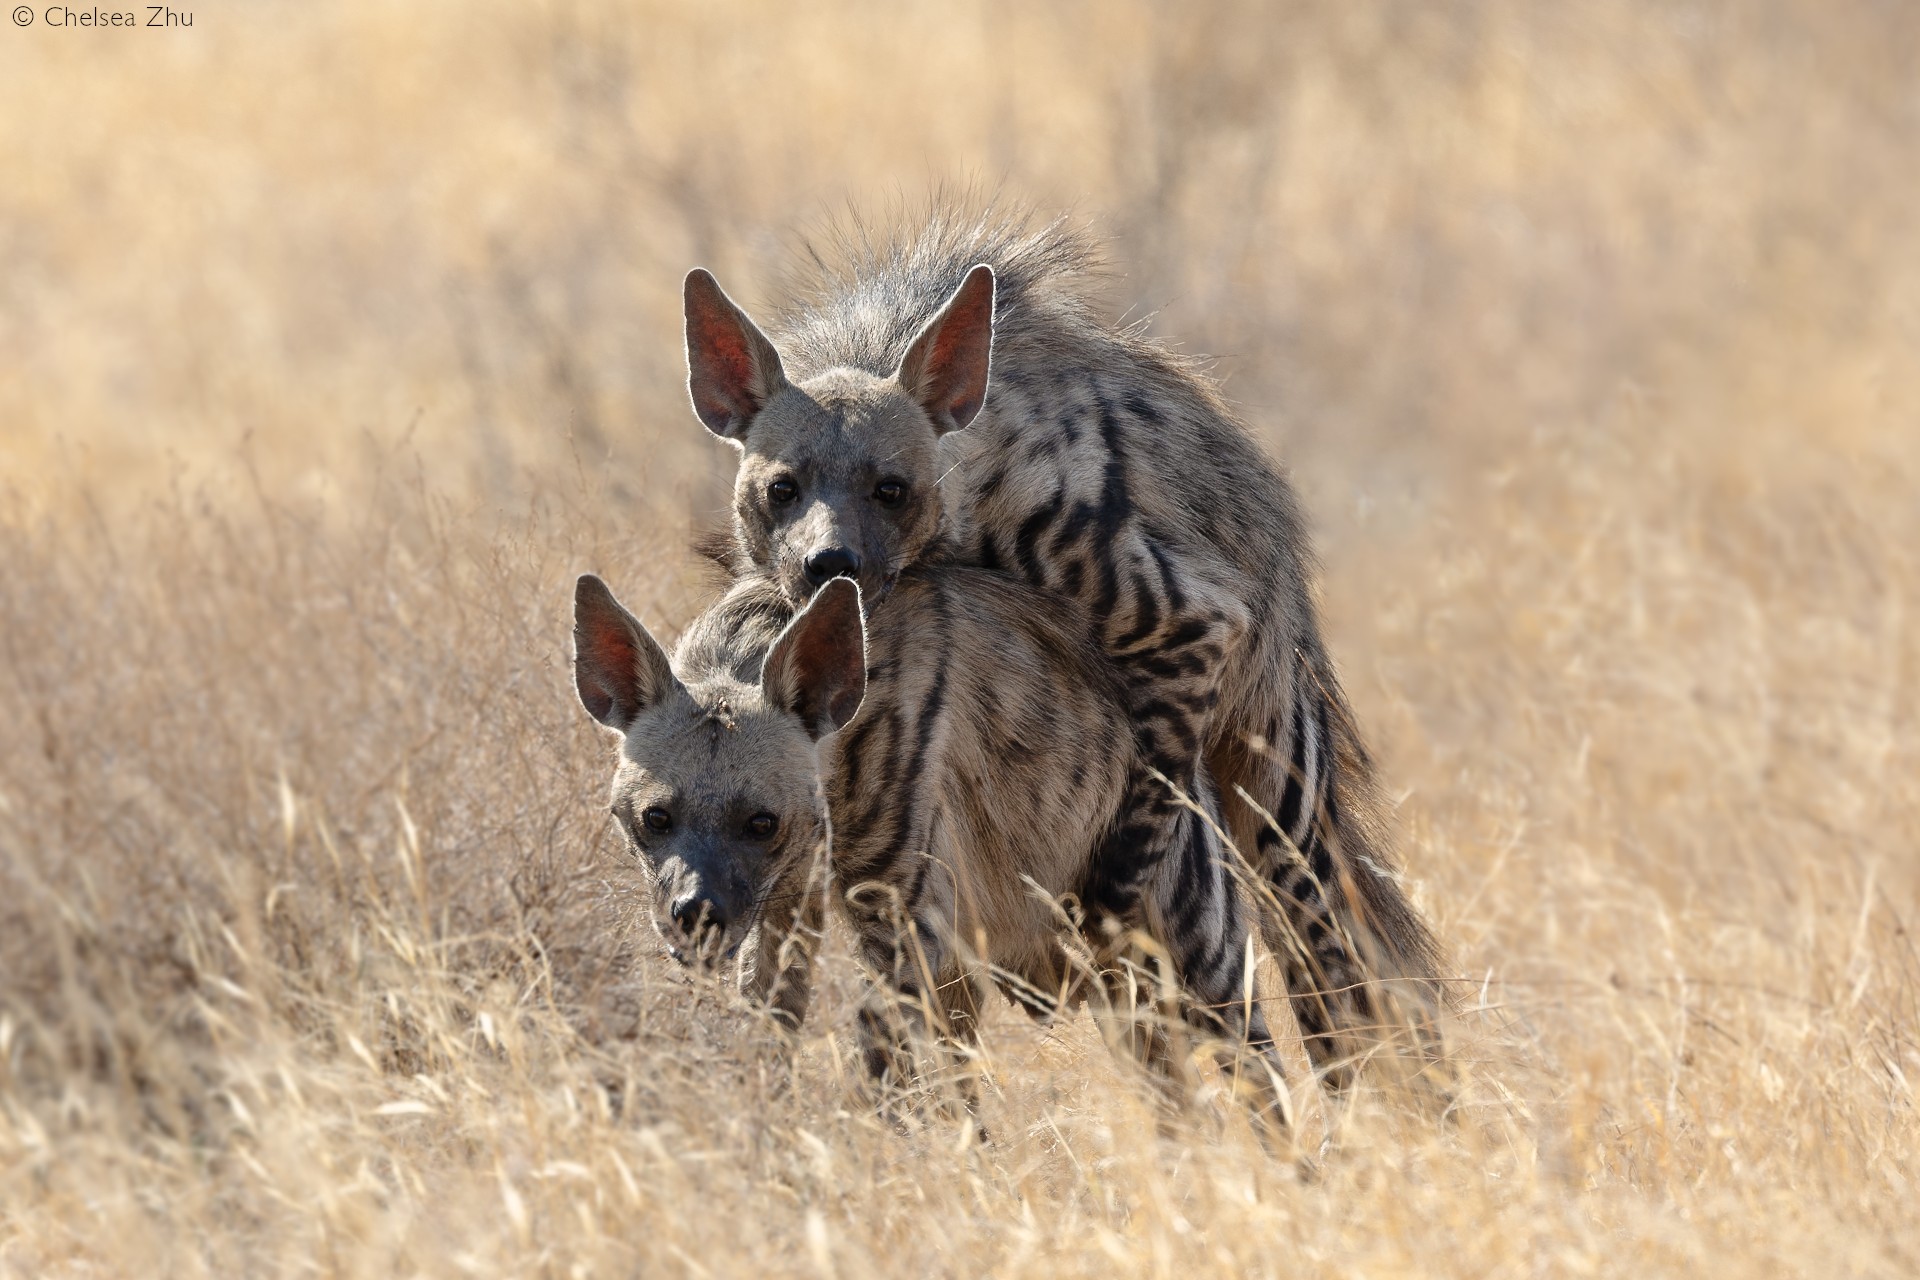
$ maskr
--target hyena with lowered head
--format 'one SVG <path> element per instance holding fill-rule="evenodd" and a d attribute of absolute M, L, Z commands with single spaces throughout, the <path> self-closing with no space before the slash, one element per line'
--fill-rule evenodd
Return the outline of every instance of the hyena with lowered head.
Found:
<path fill-rule="evenodd" d="M 965 1041 L 975 1030 L 984 975 L 1037 1017 L 1080 1002 L 1092 973 L 1108 984 L 1109 1032 L 1152 1070 L 1177 1075 L 1165 1019 L 1140 1016 L 1111 954 L 1087 956 L 1063 903 L 1084 894 L 1137 760 L 1116 670 L 1038 591 L 1003 576 L 965 568 L 908 569 L 863 621 L 859 587 L 829 580 L 800 611 L 766 579 L 745 579 L 689 628 L 671 658 L 596 576 L 580 578 L 575 601 L 576 684 L 584 707 L 622 739 L 611 807 L 632 849 L 653 876 L 654 925 L 683 964 L 730 957 L 756 933 L 748 989 L 790 1027 L 804 1017 L 824 889 L 852 925 L 862 962 L 880 985 L 860 1016 L 868 1069 L 883 1080 L 912 1074 L 901 1054 L 929 1016 L 938 1032 Z M 1271 1088 L 1257 1091 L 1284 1120 L 1287 1100 L 1272 1039 L 1248 985 L 1252 916 L 1212 818 L 1196 806 L 1173 815 L 1179 848 L 1151 871 L 1129 919 L 1173 965 L 1188 1021 L 1253 1057 Z"/>
<path fill-rule="evenodd" d="M 1089 909 L 1125 918 L 1160 865 L 1181 848 L 1180 792 L 1218 795 L 1230 836 L 1263 875 L 1279 908 L 1262 914 L 1310 1055 L 1329 1087 L 1342 1088 L 1356 1059 L 1382 1043 L 1435 1051 L 1433 1016 L 1442 1003 L 1435 938 L 1402 891 L 1380 828 L 1371 764 L 1323 646 L 1309 579 L 1310 553 L 1294 493 L 1201 374 L 1136 332 L 1101 320 L 1092 301 L 1090 247 L 1060 221 L 1031 231 L 1021 221 L 936 214 L 919 232 L 891 242 L 852 235 L 839 269 L 820 266 L 766 336 L 702 269 L 686 277 L 685 310 L 692 404 L 707 427 L 739 449 L 730 555 L 737 573 L 766 573 L 797 603 L 838 575 L 881 597 L 916 562 L 962 563 L 1015 576 L 1068 602 L 1120 675 L 1120 698 L 1139 742 L 1120 806 L 1085 892 Z"/>

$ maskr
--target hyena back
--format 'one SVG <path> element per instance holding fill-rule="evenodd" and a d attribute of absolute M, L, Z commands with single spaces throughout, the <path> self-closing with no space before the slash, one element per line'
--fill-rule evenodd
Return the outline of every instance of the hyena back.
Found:
<path fill-rule="evenodd" d="M 655 875 L 654 924 L 683 963 L 731 955 L 758 925 L 750 988 L 790 1024 L 806 1012 L 808 945 L 818 931 L 821 878 L 811 874 L 824 848 L 830 895 L 852 925 L 863 962 L 882 985 L 861 1015 L 870 1068 L 881 1077 L 905 1075 L 899 1055 L 913 1028 L 901 1011 L 931 1013 L 942 1033 L 967 1038 L 975 1025 L 984 974 L 1036 1017 L 1079 1002 L 1096 974 L 1113 982 L 1112 952 L 1125 935 L 1087 937 L 1060 904 L 1081 898 L 1129 777 L 1136 740 L 1125 718 L 1117 675 L 1080 629 L 1055 619 L 1038 592 L 1002 576 L 968 569 L 909 570 L 863 620 L 858 588 L 832 581 L 800 612 L 764 580 L 744 580 L 687 631 L 671 660 L 596 577 L 582 577 L 576 593 L 576 677 L 587 711 L 622 736 L 612 807 L 631 846 Z M 1184 843 L 1150 878 L 1129 921 L 1170 961 L 1192 1023 L 1261 1059 L 1277 1091 L 1281 1069 L 1261 1010 L 1245 1000 L 1252 915 L 1212 823 L 1191 809 L 1177 824 Z M 1151 1015 L 1125 1024 L 1124 1041 L 1151 1066 L 1171 1073 L 1163 1023 Z"/>
<path fill-rule="evenodd" d="M 1378 824 L 1372 767 L 1323 645 L 1310 585 L 1310 553 L 1294 493 L 1198 371 L 1136 333 L 1101 320 L 1092 300 L 1090 249 L 1060 222 L 1030 232 L 1018 223 L 936 216 L 919 234 L 889 244 L 857 237 L 840 270 L 821 270 L 765 336 L 703 271 L 689 275 L 686 294 L 690 389 L 702 421 L 741 450 L 733 516 L 736 569 L 769 574 L 797 602 L 833 576 L 854 576 L 870 594 L 883 594 L 908 565 L 937 560 L 1001 571 L 1071 601 L 1121 677 L 1121 699 L 1139 742 L 1117 822 L 1097 858 L 1088 906 L 1124 916 L 1181 839 L 1179 792 L 1218 792 L 1229 834 L 1265 877 L 1281 910 L 1262 913 L 1311 1056 L 1331 1086 L 1344 1084 L 1352 1061 L 1375 1043 L 1412 1041 L 1430 1053 L 1432 1016 L 1440 1003 L 1436 941 L 1401 889 Z"/>

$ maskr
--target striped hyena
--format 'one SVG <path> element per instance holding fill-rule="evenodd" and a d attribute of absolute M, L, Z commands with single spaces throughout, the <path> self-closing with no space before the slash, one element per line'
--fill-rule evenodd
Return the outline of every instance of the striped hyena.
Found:
<path fill-rule="evenodd" d="M 582 576 L 575 597 L 576 683 L 585 709 L 622 738 L 611 809 L 636 855 L 653 874 L 653 922 L 682 963 L 711 963 L 732 955 L 754 934 L 748 990 L 790 1027 L 804 1017 L 823 895 L 837 903 L 853 927 L 862 961 L 881 984 L 860 1019 L 869 1070 L 883 1078 L 907 1075 L 899 1056 L 914 1023 L 930 1015 L 941 1033 L 965 1039 L 974 1031 L 983 975 L 1037 1017 L 1079 1003 L 1093 974 L 1106 985 L 1119 1042 L 1162 1074 L 1178 1072 L 1165 1018 L 1140 1018 L 1114 955 L 1083 951 L 1070 906 L 1084 895 L 1137 763 L 1118 670 L 1040 592 L 1004 576 L 966 568 L 908 569 L 863 621 L 859 587 L 831 580 L 797 614 L 788 596 L 765 579 L 745 579 L 687 630 L 671 659 L 596 576 Z M 1179 847 L 1150 872 L 1127 922 L 1173 963 L 1187 1020 L 1253 1055 L 1272 1089 L 1259 1091 L 1284 1119 L 1286 1098 L 1272 1039 L 1248 983 L 1250 912 L 1212 818 L 1193 807 L 1172 815 Z"/>
<path fill-rule="evenodd" d="M 1121 676 L 1121 698 L 1138 739 L 1121 806 L 1085 895 L 1090 909 L 1125 917 L 1156 869 L 1182 846 L 1180 791 L 1218 792 L 1230 837 L 1264 876 L 1281 910 L 1262 913 L 1310 1054 L 1331 1087 L 1344 1085 L 1355 1055 L 1409 1027 L 1424 1050 L 1439 997 L 1436 942 L 1400 887 L 1378 826 L 1371 765 L 1323 645 L 1309 578 L 1310 554 L 1294 493 L 1199 372 L 1138 333 L 1101 320 L 1090 297 L 1090 250 L 1060 222 L 1031 232 L 1014 223 L 936 217 L 916 235 L 889 244 L 855 236 L 843 270 L 819 269 L 767 337 L 702 269 L 686 277 L 685 314 L 692 404 L 706 426 L 739 449 L 730 556 L 737 572 L 767 573 L 796 602 L 836 576 L 853 576 L 870 595 L 883 596 L 911 564 L 936 561 L 994 569 L 1052 593 L 1076 612 Z M 1058 764 L 1037 756 L 1029 774 L 1037 781 Z"/>

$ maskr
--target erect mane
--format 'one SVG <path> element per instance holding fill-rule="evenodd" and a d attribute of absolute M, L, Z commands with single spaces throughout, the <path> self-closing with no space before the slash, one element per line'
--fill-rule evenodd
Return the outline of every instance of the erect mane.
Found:
<path fill-rule="evenodd" d="M 805 241 L 781 284 L 772 330 L 791 376 L 805 378 L 834 367 L 853 367 L 884 377 L 897 367 L 909 341 L 952 293 L 972 265 L 985 262 L 996 271 L 996 332 L 1002 341 L 1054 324 L 1113 329 L 1096 318 L 1105 273 L 1091 235 L 1064 216 L 1043 221 L 1028 209 L 995 202 L 953 201 L 936 196 L 927 209 L 899 209 L 879 224 L 856 212 L 848 212 Z"/>

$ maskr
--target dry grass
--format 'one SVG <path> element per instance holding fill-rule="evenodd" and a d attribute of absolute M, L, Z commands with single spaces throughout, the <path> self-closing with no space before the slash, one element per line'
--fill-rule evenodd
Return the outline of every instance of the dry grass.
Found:
<path fill-rule="evenodd" d="M 0 1274 L 1904 1275 L 1919 1270 L 1920 957 L 1913 936 L 1920 813 L 1920 456 L 1919 11 L 1871 3 L 1066 6 L 254 5 L 215 0 L 186 32 L 0 31 L 0 1139 Z M 1321 1180 L 1303 1185 L 1225 1111 L 1165 1133 L 1086 1027 L 994 1022 L 984 1150 L 939 1117 L 902 1136 L 864 1113 L 849 1088 L 845 959 L 789 1081 L 752 1017 L 661 963 L 599 804 L 607 750 L 568 688 L 566 584 L 591 566 L 670 628 L 700 597 L 684 537 L 722 504 L 728 454 L 700 432 L 680 392 L 677 280 L 697 260 L 755 299 L 790 232 L 844 198 L 880 204 L 957 174 L 1079 209 L 1113 240 L 1117 297 L 1218 366 L 1258 432 L 1295 467 L 1320 530 L 1334 643 L 1394 786 L 1409 870 L 1467 977 L 1462 1111 L 1443 1127 L 1374 1092 L 1341 1115 Z"/>

